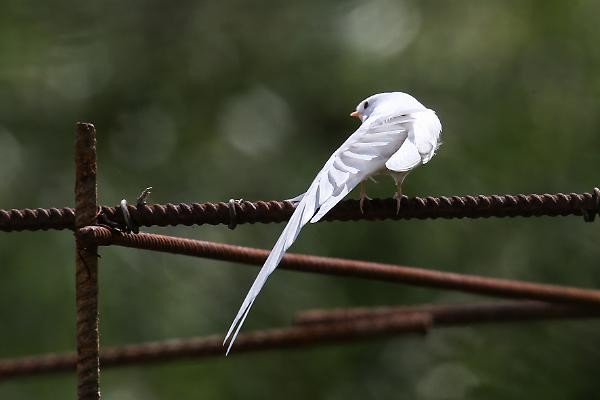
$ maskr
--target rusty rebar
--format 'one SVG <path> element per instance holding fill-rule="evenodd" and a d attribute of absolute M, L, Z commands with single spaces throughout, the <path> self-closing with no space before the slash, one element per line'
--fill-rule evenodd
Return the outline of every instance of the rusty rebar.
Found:
<path fill-rule="evenodd" d="M 325 216 L 324 220 L 331 221 L 402 219 L 515 217 L 583 215 L 586 220 L 592 220 L 600 210 L 600 190 L 596 188 L 590 193 L 577 193 L 454 196 L 403 198 L 400 212 L 396 212 L 396 199 L 377 199 L 365 201 L 364 213 L 361 213 L 358 200 L 349 200 L 343 201 Z M 294 210 L 292 203 L 285 201 L 260 201 L 256 202 L 240 201 L 231 205 L 227 202 L 179 204 L 149 204 L 141 206 L 129 206 L 129 211 L 134 221 L 141 226 L 150 226 L 219 224 L 234 225 L 249 223 L 270 223 L 287 221 Z M 74 229 L 74 210 L 70 208 L 57 208 L 43 209 L 26 209 L 0 210 L 0 231 L 40 230 L 53 229 Z M 123 216 L 118 207 L 101 206 L 102 213 L 108 218 L 116 222 L 123 223 Z M 230 207 L 235 207 L 235 213 L 230 212 Z"/>
<path fill-rule="evenodd" d="M 240 334 L 236 342 L 235 350 L 232 354 L 273 349 L 302 347 L 321 344 L 342 342 L 403 333 L 426 333 L 430 325 L 430 319 L 428 315 L 413 314 L 409 316 L 374 319 L 367 321 L 314 324 L 307 326 L 294 326 L 285 328 L 261 330 Z M 224 356 L 223 334 L 209 336 L 153 342 L 102 349 L 101 360 L 103 368 L 126 365 L 162 362 L 180 359 L 199 358 L 214 356 Z M 0 379 L 46 373 L 74 370 L 76 358 L 73 353 L 65 353 L 0 360 Z"/>
<path fill-rule="evenodd" d="M 427 314 L 431 316 L 433 325 L 458 325 L 475 321 L 482 323 L 511 322 L 525 320 L 529 321 L 556 318 L 566 319 L 595 318 L 600 317 L 600 308 L 580 307 L 568 305 L 547 303 L 536 301 L 507 301 L 509 302 L 436 305 L 437 304 L 412 306 L 405 305 L 327 309 L 308 310 L 298 313 L 294 321 L 298 325 L 346 322 L 376 318 L 396 317 L 401 315 L 422 314 Z"/>
<path fill-rule="evenodd" d="M 13 231 L 22 231 L 27 230 L 31 231 L 38 230 L 54 230 L 73 229 L 75 224 L 75 212 L 74 208 L 64 207 L 62 208 L 48 208 L 0 210 L 0 231 L 10 232 Z"/>
<path fill-rule="evenodd" d="M 596 290 L 580 288 L 493 278 L 381 263 L 289 253 L 285 255 L 279 268 L 300 271 L 345 276 L 349 276 L 429 287 L 440 288 L 500 297 L 519 298 L 555 302 L 593 305 L 600 306 L 600 290 Z M 100 226 L 91 226 L 77 230 L 77 236 L 83 241 L 103 246 L 113 245 L 201 257 L 261 266 L 269 254 L 267 250 L 162 235 L 141 233 L 137 234 L 120 233 Z"/>
<path fill-rule="evenodd" d="M 76 363 L 78 400 L 100 399 L 99 384 L 99 348 L 98 303 L 97 299 L 98 291 L 98 271 L 97 246 L 92 243 L 84 243 L 76 237 L 76 296 L 77 354 Z M 75 162 L 76 168 L 75 193 L 75 227 L 79 228 L 96 223 L 97 208 L 96 203 L 97 199 L 96 176 L 97 171 L 96 152 L 96 136 L 95 127 L 88 123 L 77 123 L 76 130 Z"/>
<path fill-rule="evenodd" d="M 241 333 L 237 339 L 233 354 L 274 349 L 305 347 L 378 337 L 412 334 L 422 334 L 436 328 L 448 325 L 486 323 L 495 321 L 502 322 L 519 322 L 543 319 L 564 319 L 588 317 L 598 317 L 598 310 L 532 302 L 503 303 L 412 307 L 420 312 L 400 313 L 392 315 L 375 315 L 370 318 L 340 320 L 298 325 L 290 327 Z M 222 340 L 222 334 L 205 337 L 184 338 L 130 345 L 102 349 L 101 360 L 103 368 L 163 362 L 186 359 L 197 359 L 218 356 L 223 356 Z M 45 355 L 0 360 L 0 380 L 22 376 L 70 371 L 74 370 L 76 361 L 75 353 L 57 353 Z"/>

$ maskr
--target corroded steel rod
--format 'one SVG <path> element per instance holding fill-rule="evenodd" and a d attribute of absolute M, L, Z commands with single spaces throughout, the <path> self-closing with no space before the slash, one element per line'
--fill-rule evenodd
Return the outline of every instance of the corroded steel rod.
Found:
<path fill-rule="evenodd" d="M 480 323 L 512 322 L 523 320 L 536 320 L 558 318 L 572 319 L 585 318 L 595 318 L 600 317 L 600 308 L 586 307 L 547 303 L 535 301 L 509 301 L 505 302 L 493 303 L 450 304 L 446 305 L 386 306 L 328 309 L 309 310 L 299 313 L 294 320 L 297 325 L 330 323 L 363 319 L 392 317 L 396 316 L 425 313 L 431 315 L 433 325 L 458 325 L 476 321 Z"/>
<path fill-rule="evenodd" d="M 373 309 L 374 314 L 370 316 L 363 314 L 361 319 L 350 319 L 307 323 L 286 328 L 264 330 L 241 333 L 237 339 L 233 354 L 274 349 L 305 347 L 386 336 L 397 336 L 411 334 L 420 334 L 448 325 L 514 321 L 519 322 L 542 319 L 564 319 L 588 317 L 598 317 L 598 310 L 532 302 L 493 303 L 453 305 L 420 306 L 412 307 L 410 312 L 382 315 L 379 308 Z M 141 365 L 186 359 L 195 359 L 211 357 L 221 357 L 225 354 L 222 343 L 223 334 L 204 337 L 185 338 L 129 345 L 120 347 L 105 348 L 101 353 L 102 368 L 132 365 Z M 0 360 L 0 380 L 23 376 L 70 371 L 75 369 L 76 355 L 72 353 L 57 353 L 46 355 Z M 319 313 L 327 313 L 325 309 Z"/>
<path fill-rule="evenodd" d="M 589 193 L 524 194 L 508 195 L 482 195 L 403 198 L 401 209 L 397 213 L 395 199 L 375 199 L 365 201 L 364 214 L 360 209 L 358 200 L 344 200 L 327 214 L 324 220 L 331 221 L 401 219 L 514 217 L 583 215 L 586 220 L 592 220 L 600 210 L 600 190 L 596 188 Z M 195 225 L 209 224 L 214 225 L 223 224 L 232 226 L 248 223 L 269 223 L 286 221 L 292 214 L 294 207 L 289 201 L 241 201 L 232 203 L 220 202 L 212 203 L 170 204 L 151 204 L 140 206 L 129 206 L 129 211 L 134 221 L 140 226 Z M 66 208 L 0 210 L 0 231 L 40 230 L 55 229 L 74 229 L 74 209 Z M 102 214 L 116 222 L 123 223 L 123 215 L 118 207 L 101 206 Z"/>
<path fill-rule="evenodd" d="M 308 272 L 345 276 L 349 276 L 429 287 L 448 289 L 494 296 L 566 303 L 585 304 L 600 307 L 600 290 L 596 290 L 580 288 L 493 278 L 381 263 L 289 253 L 283 257 L 279 268 Z M 262 266 L 269 253 L 267 250 L 219 243 L 146 233 L 132 234 L 120 233 L 104 227 L 93 226 L 80 229 L 76 234 L 83 241 L 102 246 L 113 245 L 230 261 Z"/>
<path fill-rule="evenodd" d="M 76 237 L 76 290 L 77 360 L 76 364 L 78 393 L 78 400 L 100 399 L 99 384 L 99 342 L 98 319 L 98 280 L 97 273 L 98 269 L 97 248 L 96 244 L 84 243 Z M 75 227 L 79 228 L 96 223 L 97 208 L 96 203 L 97 196 L 96 181 L 97 164 L 96 159 L 96 136 L 95 127 L 88 123 L 77 123 L 76 132 L 75 162 L 76 166 L 75 197 Z"/>

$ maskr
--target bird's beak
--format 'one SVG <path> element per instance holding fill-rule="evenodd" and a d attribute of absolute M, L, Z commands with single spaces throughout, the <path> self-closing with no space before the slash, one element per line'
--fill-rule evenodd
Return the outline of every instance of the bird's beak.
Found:
<path fill-rule="evenodd" d="M 357 111 L 355 111 L 351 113 L 350 114 L 351 117 L 355 117 L 360 119 L 361 117 L 360 113 Z"/>

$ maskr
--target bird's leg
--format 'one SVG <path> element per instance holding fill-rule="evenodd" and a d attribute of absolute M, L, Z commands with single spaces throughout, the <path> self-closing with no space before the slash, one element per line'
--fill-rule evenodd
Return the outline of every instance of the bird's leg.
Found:
<path fill-rule="evenodd" d="M 363 208 L 364 203 L 365 199 L 371 200 L 372 199 L 368 197 L 366 193 L 366 184 L 363 180 L 359 185 L 360 191 L 360 203 L 359 201 L 361 213 L 364 213 Z"/>
<path fill-rule="evenodd" d="M 396 201 L 396 214 L 398 214 L 401 207 L 402 193 L 402 184 L 407 174 L 408 173 L 402 173 L 400 174 L 396 174 L 392 175 L 395 182 L 396 187 L 396 191 L 393 197 Z"/>
<path fill-rule="evenodd" d="M 402 191 L 401 187 L 402 183 L 398 181 L 396 181 L 396 191 L 393 197 L 396 201 L 396 214 L 398 214 L 401 206 L 402 192 Z"/>

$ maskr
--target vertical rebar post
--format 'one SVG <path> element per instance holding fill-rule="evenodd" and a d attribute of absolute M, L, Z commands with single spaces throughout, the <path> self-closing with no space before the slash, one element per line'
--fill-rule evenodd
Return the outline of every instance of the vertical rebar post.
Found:
<path fill-rule="evenodd" d="M 100 399 L 99 384 L 99 341 L 98 314 L 97 247 L 83 244 L 80 240 L 76 239 L 76 299 L 77 349 L 77 364 L 78 400 Z M 96 162 L 96 134 L 94 124 L 78 122 L 76 126 L 76 141 L 75 156 L 76 170 L 75 193 L 75 228 L 78 229 L 95 223 L 97 215 Z"/>

